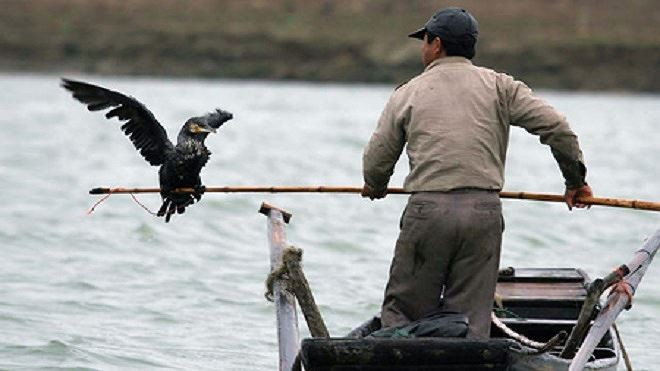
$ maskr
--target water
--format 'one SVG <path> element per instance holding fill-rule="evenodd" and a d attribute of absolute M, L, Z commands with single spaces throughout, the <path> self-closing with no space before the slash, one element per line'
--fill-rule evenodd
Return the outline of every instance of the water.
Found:
<path fill-rule="evenodd" d="M 114 123 L 86 110 L 58 87 L 57 75 L 0 75 L 0 180 L 2 263 L 0 270 L 0 369 L 106 369 L 273 370 L 278 364 L 273 305 L 263 300 L 264 282 L 269 266 L 265 218 L 256 212 L 263 200 L 289 210 L 294 216 L 288 230 L 288 242 L 305 249 L 305 269 L 331 333 L 339 336 L 378 311 L 405 197 L 393 196 L 374 203 L 352 195 L 209 195 L 167 225 L 143 211 L 129 196 L 114 195 L 89 216 L 84 212 L 97 200 L 86 192 L 96 186 L 155 186 L 157 171 L 141 159 Z M 82 77 L 130 94 L 144 102 L 173 136 L 186 119 L 218 107 L 232 111 L 236 117 L 206 142 L 214 153 L 202 176 L 206 185 L 361 185 L 361 151 L 392 88 L 387 86 L 89 77 Z M 660 226 L 660 214 L 600 207 L 569 213 L 562 204 L 504 201 L 506 224 L 502 266 L 583 267 L 593 278 L 628 260 L 645 238 Z M 648 95 L 540 93 L 565 114 L 580 137 L 589 170 L 588 179 L 598 196 L 660 200 L 660 146 L 660 96 Z M 655 324 L 660 305 L 660 262 L 648 270 L 631 311 L 622 314 L 619 324 L 636 369 L 654 370 L 660 345 L 660 331 Z M 508 160 L 506 190 L 562 193 L 564 183 L 548 149 L 520 129 L 513 129 Z M 159 207 L 158 195 L 141 195 L 138 199 L 152 209 Z M 408 167 L 402 160 L 392 184 L 400 185 Z"/>

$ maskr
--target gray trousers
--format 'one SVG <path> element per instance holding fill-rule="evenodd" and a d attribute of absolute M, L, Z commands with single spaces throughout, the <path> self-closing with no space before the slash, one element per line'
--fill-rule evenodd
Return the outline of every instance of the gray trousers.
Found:
<path fill-rule="evenodd" d="M 396 246 L 382 308 L 381 317 L 384 327 L 402 325 L 421 318 L 438 310 L 462 312 L 468 316 L 470 324 L 468 338 L 488 338 L 490 333 L 490 319 L 499 265 L 503 226 L 500 198 L 497 192 L 481 190 L 458 190 L 449 192 L 420 192 L 411 196 L 402 216 L 400 233 Z"/>

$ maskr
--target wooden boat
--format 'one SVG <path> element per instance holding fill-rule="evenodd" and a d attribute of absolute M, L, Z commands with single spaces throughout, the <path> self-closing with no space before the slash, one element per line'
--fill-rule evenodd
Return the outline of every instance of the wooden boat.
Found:
<path fill-rule="evenodd" d="M 381 327 L 379 318 L 374 317 L 342 338 L 330 337 L 300 266 L 302 250 L 286 246 L 285 226 L 292 214 L 264 203 L 259 211 L 267 216 L 271 258 L 271 273 L 267 281 L 276 307 L 280 362 L 279 371 L 300 370 L 300 362 L 307 371 L 402 370 L 445 370 L 449 371 L 470 370 L 545 371 L 616 370 L 622 351 L 615 329 L 614 321 L 624 308 L 629 307 L 634 293 L 660 246 L 660 229 L 645 241 L 644 246 L 634 254 L 633 258 L 607 275 L 592 282 L 583 271 L 573 268 L 536 268 L 508 269 L 500 272 L 496 290 L 501 305 L 500 316 L 493 315 L 491 338 L 482 340 L 430 337 L 385 338 L 368 336 Z M 298 299 L 312 337 L 299 342 L 296 305 Z M 608 287 L 613 287 L 605 303 L 599 306 L 599 298 Z M 567 340 L 558 335 L 572 332 Z"/>
<path fill-rule="evenodd" d="M 343 338 L 309 338 L 302 341 L 302 361 L 306 371 L 352 370 L 425 370 L 567 370 L 571 361 L 558 357 L 563 344 L 558 344 L 543 354 L 508 337 L 501 328 L 493 324 L 490 339 L 480 341 L 461 338 L 427 338 L 389 339 L 364 337 L 369 333 L 380 328 L 380 319 L 373 318 Z M 511 269 L 511 274 L 499 276 L 497 290 L 504 306 L 501 322 L 517 333 L 537 342 L 546 342 L 562 331 L 569 333 L 575 324 L 587 294 L 586 286 L 589 282 L 587 275 L 579 269 L 531 269 Z M 598 345 L 585 369 L 590 370 L 616 370 L 621 355 L 615 333 L 611 328 Z"/>

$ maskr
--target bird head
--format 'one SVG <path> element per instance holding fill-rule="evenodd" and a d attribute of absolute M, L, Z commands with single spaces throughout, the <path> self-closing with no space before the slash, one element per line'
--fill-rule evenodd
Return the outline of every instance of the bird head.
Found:
<path fill-rule="evenodd" d="M 202 117 L 201 121 L 208 125 L 210 127 L 216 129 L 223 125 L 226 122 L 233 118 L 233 114 L 229 112 L 217 108 L 215 112 L 209 113 Z"/>
<path fill-rule="evenodd" d="M 190 134 L 202 134 L 206 135 L 209 133 L 215 133 L 217 129 L 227 121 L 233 118 L 233 115 L 229 112 L 217 109 L 215 112 L 209 113 L 204 116 L 191 118 L 185 123 L 184 129 Z"/>

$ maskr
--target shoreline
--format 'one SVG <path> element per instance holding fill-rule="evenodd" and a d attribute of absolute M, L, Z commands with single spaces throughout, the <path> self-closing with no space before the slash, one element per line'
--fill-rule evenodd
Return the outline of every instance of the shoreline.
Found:
<path fill-rule="evenodd" d="M 338 87 L 367 87 L 378 87 L 394 89 L 398 84 L 390 82 L 379 82 L 347 81 L 288 79 L 219 77 L 184 76 L 178 75 L 136 74 L 123 74 L 99 73 L 65 70 L 9 70 L 0 68 L 0 78 L 22 78 L 50 76 L 55 79 L 66 78 L 78 78 L 97 77 L 103 79 L 116 79 L 129 81 L 134 80 L 141 80 L 150 81 L 154 80 L 177 81 L 229 82 L 234 83 L 257 84 L 308 85 Z M 562 88 L 532 87 L 536 93 L 557 93 L 569 95 L 634 96 L 642 98 L 647 97 L 653 100 L 660 95 L 660 91 L 641 91 L 620 89 L 598 90 L 583 89 L 579 90 Z"/>
<path fill-rule="evenodd" d="M 422 71 L 419 55 L 419 41 L 406 38 L 408 31 L 418 28 L 439 4 L 422 1 L 406 3 L 389 0 L 322 1 L 284 0 L 261 1 L 197 0 L 191 4 L 174 0 L 137 0 L 133 2 L 65 0 L 5 0 L 0 20 L 0 70 L 34 72 L 74 71 L 85 74 L 248 79 L 286 81 L 347 82 L 399 85 Z M 484 1 L 464 0 L 460 5 L 470 9 L 481 23 L 475 64 L 510 74 L 536 89 L 595 91 L 660 92 L 660 28 L 654 18 L 660 11 L 660 3 L 645 2 L 626 4 L 613 0 L 602 0 L 598 3 L 548 2 L 544 0 L 502 0 L 496 7 Z"/>

